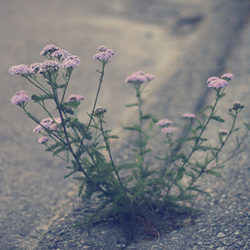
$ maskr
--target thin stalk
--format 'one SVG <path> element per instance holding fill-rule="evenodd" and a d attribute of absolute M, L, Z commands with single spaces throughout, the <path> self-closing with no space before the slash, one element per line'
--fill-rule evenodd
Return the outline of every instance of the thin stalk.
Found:
<path fill-rule="evenodd" d="M 38 103 L 44 110 L 55 123 L 55 121 L 53 117 L 46 107 L 45 108 L 44 102 L 42 105 L 39 101 Z"/>
<path fill-rule="evenodd" d="M 93 119 L 93 116 L 96 106 L 100 91 L 103 80 L 104 74 L 104 70 L 106 63 L 103 62 L 102 65 L 102 70 L 98 72 L 100 72 L 100 78 L 98 87 L 97 92 L 94 103 L 92 109 L 90 116 L 90 120 L 89 120 L 88 124 L 81 141 L 80 145 L 78 149 L 77 154 L 78 155 L 81 150 L 81 149 L 83 145 L 83 143 L 88 131 L 91 123 Z"/>
<path fill-rule="evenodd" d="M 63 130 L 65 135 L 66 143 L 67 141 L 67 146 L 70 152 L 74 158 L 78 166 L 78 169 L 82 172 L 84 176 L 92 182 L 92 180 L 87 173 L 83 168 L 78 158 L 73 149 L 69 140 L 68 133 L 65 125 L 63 116 L 61 110 L 58 98 L 58 95 L 55 87 L 55 83 L 52 80 L 50 76 L 49 76 L 53 93 L 55 102 L 59 113 L 60 118 L 61 118 Z M 101 192 L 105 193 L 107 195 L 109 194 L 99 185 L 97 185 L 97 186 Z"/>
<path fill-rule="evenodd" d="M 60 103 L 62 104 L 64 100 L 64 98 L 68 85 L 69 81 L 71 76 L 72 70 L 69 70 L 69 73 L 68 78 L 65 84 L 66 85 L 63 91 L 62 97 Z"/>
<path fill-rule="evenodd" d="M 209 123 L 214 112 L 218 102 L 220 98 L 219 93 L 220 95 L 220 91 L 221 90 L 217 91 L 217 94 L 215 102 L 212 108 L 209 116 L 207 120 L 203 126 L 199 134 L 196 139 L 193 147 L 191 152 L 190 152 L 188 156 L 180 168 L 180 170 L 184 170 L 186 165 L 189 161 L 193 154 L 197 149 L 197 145 L 200 140 L 201 137 L 206 128 L 207 128 L 208 124 Z M 178 177 L 178 173 L 175 178 L 174 178 L 167 191 L 166 196 L 168 195 L 172 187 L 176 182 Z"/>
<path fill-rule="evenodd" d="M 105 142 L 106 148 L 106 149 L 108 152 L 111 162 L 112 167 L 116 175 L 120 185 L 126 197 L 129 199 L 127 195 L 127 193 L 124 186 L 123 185 L 115 166 L 111 152 L 108 141 L 108 139 L 105 134 L 103 127 L 102 118 L 99 118 L 100 126 L 101 131 Z"/>
<path fill-rule="evenodd" d="M 50 95 L 52 94 L 46 91 L 48 90 L 43 89 L 44 87 L 43 85 L 42 87 L 37 84 L 27 77 L 25 77 L 26 79 L 39 89 L 43 92 L 48 95 Z"/>
<path fill-rule="evenodd" d="M 205 165 L 201 170 L 197 177 L 192 180 L 188 186 L 183 190 L 181 192 L 178 196 L 179 197 L 195 183 L 197 179 L 199 179 L 202 174 L 205 173 L 206 169 L 206 168 L 213 160 L 217 158 L 219 154 L 233 132 L 233 130 L 235 126 L 236 121 L 238 113 L 240 112 L 236 111 L 230 130 L 224 141 L 221 144 L 217 151 L 210 160 L 207 161 Z"/>
<path fill-rule="evenodd" d="M 142 100 L 141 95 L 140 84 L 139 86 L 135 86 L 136 92 L 136 96 L 138 100 L 138 108 L 139 126 L 139 130 L 141 131 L 138 131 L 139 135 L 139 154 L 141 158 L 140 170 L 140 174 L 142 177 L 143 173 L 144 155 L 143 151 L 144 147 L 142 141 L 142 137 L 143 121 L 142 116 L 143 118 L 142 105 Z"/>
<path fill-rule="evenodd" d="M 249 132 L 249 130 L 247 130 L 247 132 L 243 136 L 237 147 L 235 148 L 230 156 L 221 162 L 212 167 L 211 166 L 211 170 L 216 168 L 217 167 L 222 165 L 227 162 L 233 157 L 239 153 L 240 152 L 237 152 L 240 148 L 243 143 L 248 136 Z"/>
<path fill-rule="evenodd" d="M 34 117 L 34 116 L 25 109 L 25 107 L 23 107 L 23 109 L 27 116 L 30 118 L 36 123 L 41 126 L 44 130 L 49 132 L 49 136 L 56 141 L 53 137 L 53 136 L 55 137 L 62 143 L 66 146 L 67 146 L 66 142 L 63 141 L 65 140 L 63 140 L 52 131 L 49 130 L 41 124 L 39 120 Z"/>

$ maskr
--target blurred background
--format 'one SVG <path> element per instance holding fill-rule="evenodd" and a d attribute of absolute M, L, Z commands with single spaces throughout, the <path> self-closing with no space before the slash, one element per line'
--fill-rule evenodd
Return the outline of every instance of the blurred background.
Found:
<path fill-rule="evenodd" d="M 12 247 L 32 245 L 41 233 L 46 231 L 52 218 L 67 210 L 71 201 L 76 200 L 75 185 L 68 180 L 63 180 L 65 169 L 62 163 L 54 159 L 37 144 L 37 136 L 31 133 L 34 125 L 17 107 L 10 105 L 10 98 L 20 89 L 26 90 L 30 95 L 34 89 L 24 78 L 8 75 L 8 68 L 13 65 L 40 62 L 44 60 L 40 55 L 41 49 L 48 44 L 54 44 L 80 57 L 83 63 L 73 72 L 68 94 L 80 94 L 86 98 L 79 108 L 82 120 L 90 110 L 96 91 L 99 77 L 95 70 L 101 65 L 92 59 L 100 45 L 106 45 L 114 50 L 116 54 L 111 63 L 107 66 L 99 104 L 108 109 L 107 117 L 112 128 L 119 133 L 119 127 L 124 125 L 134 116 L 124 109 L 125 104 L 130 103 L 134 98 L 132 89 L 124 83 L 125 78 L 130 74 L 139 70 L 154 74 L 157 78 L 150 84 L 146 99 L 148 108 L 158 116 L 178 119 L 180 113 L 197 111 L 208 97 L 205 81 L 210 75 L 219 75 L 228 71 L 236 74 L 238 89 L 234 86 L 228 98 L 228 102 L 235 98 L 249 102 L 249 47 L 250 43 L 249 18 L 249 1 L 219 0 L 111 0 L 107 1 L 97 0 L 45 0 L 41 1 L 27 0 L 2 0 L 0 12 L 0 51 L 1 55 L 0 66 L 0 102 L 1 106 L 0 119 L 0 160 L 0 240 L 8 250 Z M 249 112 L 245 115 L 249 118 Z"/>

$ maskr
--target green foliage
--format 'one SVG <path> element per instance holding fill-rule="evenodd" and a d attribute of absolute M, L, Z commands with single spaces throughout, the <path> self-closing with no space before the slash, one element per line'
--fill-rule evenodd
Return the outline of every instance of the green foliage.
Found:
<path fill-rule="evenodd" d="M 67 172 L 64 178 L 73 177 L 79 184 L 78 195 L 85 201 L 96 195 L 99 200 L 99 205 L 95 213 L 85 220 L 84 224 L 89 225 L 108 218 L 113 218 L 121 224 L 130 240 L 141 224 L 146 231 L 156 235 L 157 218 L 170 211 L 182 211 L 191 205 L 195 192 L 210 196 L 197 183 L 205 175 L 212 175 L 216 177 L 221 177 L 220 171 L 232 157 L 242 152 L 241 147 L 249 133 L 250 124 L 244 123 L 247 132 L 241 137 L 235 136 L 236 145 L 227 158 L 221 159 L 221 152 L 231 136 L 239 132 L 236 122 L 238 116 L 243 107 L 240 103 L 234 104 L 228 114 L 232 120 L 228 133 L 218 133 L 217 142 L 211 145 L 205 133 L 212 121 L 222 124 L 226 121 L 221 117 L 217 115 L 217 104 L 225 96 L 224 89 L 214 89 L 216 96 L 214 104 L 207 106 L 200 110 L 196 117 L 184 129 L 188 132 L 183 138 L 175 139 L 174 135 L 170 133 L 163 134 L 165 140 L 155 142 L 162 146 L 150 148 L 150 143 L 158 132 L 154 125 L 158 122 L 158 119 L 143 110 L 143 95 L 146 85 L 143 72 L 138 72 L 133 75 L 133 80 L 139 73 L 139 81 L 129 81 L 134 89 L 136 101 L 125 106 L 129 108 L 135 108 L 138 118 L 134 123 L 123 128 L 129 132 L 128 148 L 131 150 L 127 161 L 116 164 L 112 150 L 112 140 L 120 137 L 111 134 L 111 130 L 105 129 L 105 122 L 104 118 L 106 109 L 96 107 L 104 75 L 104 69 L 109 61 L 103 61 L 101 65 L 99 84 L 92 110 L 83 119 L 89 119 L 86 123 L 80 121 L 77 116 L 80 101 L 65 102 L 64 99 L 73 68 L 67 69 L 61 75 L 64 82 L 58 85 L 57 79 L 60 74 L 60 69 L 41 76 L 44 82 L 39 82 L 37 76 L 25 76 L 29 81 L 43 93 L 39 95 L 32 95 L 31 99 L 42 108 L 51 119 L 50 124 L 44 124 L 34 115 L 27 111 L 26 105 L 19 105 L 36 124 L 41 126 L 40 135 L 50 137 L 50 141 L 45 143 L 47 151 L 67 162 Z M 50 111 L 47 106 L 48 101 L 53 103 L 55 108 Z"/>

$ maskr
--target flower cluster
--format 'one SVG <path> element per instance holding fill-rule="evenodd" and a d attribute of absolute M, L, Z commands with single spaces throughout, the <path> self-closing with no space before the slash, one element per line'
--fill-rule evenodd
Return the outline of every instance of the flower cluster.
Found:
<path fill-rule="evenodd" d="M 139 84 L 140 84 L 151 81 L 154 79 L 154 75 L 148 73 L 146 74 L 142 71 L 138 71 L 128 76 L 125 81 L 126 83 Z"/>
<path fill-rule="evenodd" d="M 56 50 L 56 51 L 52 53 L 52 56 L 56 58 L 60 61 L 61 60 L 63 60 L 72 55 L 71 54 L 69 51 L 63 49 L 60 49 Z"/>
<path fill-rule="evenodd" d="M 52 130 L 50 131 L 54 131 L 58 130 L 58 125 L 62 123 L 61 118 L 59 117 L 53 119 L 49 117 L 44 119 L 40 122 L 40 125 L 39 125 L 34 128 L 32 132 L 36 134 L 40 133 L 41 132 L 45 129 Z"/>
<path fill-rule="evenodd" d="M 209 88 L 219 89 L 227 87 L 229 85 L 229 81 L 233 79 L 234 77 L 234 75 L 230 73 L 226 73 L 222 75 L 221 78 L 217 77 L 218 76 L 213 76 L 209 78 L 208 77 L 207 83 Z"/>
<path fill-rule="evenodd" d="M 18 75 L 25 76 L 30 74 L 30 69 L 28 65 L 24 64 L 19 64 L 21 65 L 14 65 L 9 68 L 9 73 L 13 75 Z"/>
<path fill-rule="evenodd" d="M 235 101 L 233 104 L 233 106 L 231 110 L 229 111 L 234 110 L 236 111 L 244 108 L 244 104 L 243 106 L 239 101 Z"/>
<path fill-rule="evenodd" d="M 43 56 L 50 55 L 54 52 L 60 49 L 60 48 L 52 44 L 48 44 L 50 45 L 46 45 L 42 50 L 40 53 L 40 55 L 45 55 Z"/>
<path fill-rule="evenodd" d="M 71 56 L 66 57 L 62 63 L 61 66 L 66 69 L 73 69 L 79 66 L 81 62 L 80 58 L 79 57 L 75 55 L 71 55 Z"/>
<path fill-rule="evenodd" d="M 159 120 L 157 123 L 158 126 L 163 127 L 167 126 L 173 123 L 172 122 L 172 121 L 166 118 Z"/>
<path fill-rule="evenodd" d="M 84 100 L 84 97 L 80 95 L 77 95 L 73 94 L 75 95 L 70 95 L 68 99 L 67 98 L 67 102 L 72 102 L 76 101 L 79 102 Z"/>
<path fill-rule="evenodd" d="M 157 124 L 161 129 L 162 127 L 161 131 L 162 133 L 167 135 L 170 134 L 171 134 L 176 131 L 176 128 L 174 127 L 168 126 L 172 124 L 172 121 L 166 118 L 163 119 L 159 120 L 157 123 Z"/>
<path fill-rule="evenodd" d="M 61 67 L 70 70 L 74 69 L 79 66 L 81 62 L 80 58 L 76 55 L 72 55 L 69 51 L 62 49 L 52 44 L 45 46 L 40 53 L 41 55 L 45 56 L 48 60 L 41 63 L 34 63 L 29 66 L 25 64 L 15 65 L 11 66 L 9 69 L 9 73 L 13 75 L 20 75 L 25 77 L 29 76 L 34 77 L 35 74 L 39 72 L 41 74 L 45 77 L 47 77 L 49 73 L 53 73 L 58 71 L 60 66 Z"/>
<path fill-rule="evenodd" d="M 176 128 L 174 127 L 165 127 L 161 129 L 161 132 L 167 135 L 174 133 L 176 130 Z"/>
<path fill-rule="evenodd" d="M 184 113 L 186 114 L 182 114 L 182 118 L 187 119 L 193 119 L 197 116 L 193 113 Z"/>
<path fill-rule="evenodd" d="M 113 50 L 108 48 L 107 46 L 103 45 L 98 48 L 99 52 L 93 56 L 93 58 L 98 60 L 104 63 L 109 62 L 114 55 L 115 54 Z"/>
<path fill-rule="evenodd" d="M 39 73 L 43 75 L 46 75 L 50 73 L 56 72 L 59 68 L 59 63 L 56 61 L 52 60 L 48 60 L 40 64 L 40 69 Z"/>
<path fill-rule="evenodd" d="M 106 108 L 98 107 L 97 107 L 94 112 L 94 115 L 97 116 L 103 115 L 107 110 Z"/>
<path fill-rule="evenodd" d="M 47 141 L 48 143 L 49 137 L 45 136 L 43 136 L 38 139 L 38 143 L 43 144 L 45 144 Z"/>
<path fill-rule="evenodd" d="M 17 92 L 11 99 L 11 103 L 16 105 L 20 105 L 19 106 L 26 104 L 29 99 L 29 97 L 24 90 L 21 90 Z"/>

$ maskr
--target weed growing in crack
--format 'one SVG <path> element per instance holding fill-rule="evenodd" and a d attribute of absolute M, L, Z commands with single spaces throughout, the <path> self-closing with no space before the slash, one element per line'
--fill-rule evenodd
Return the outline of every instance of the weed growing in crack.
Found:
<path fill-rule="evenodd" d="M 106 67 L 114 56 L 114 51 L 104 46 L 100 46 L 94 57 L 100 64 L 100 69 L 96 71 L 100 76 L 92 109 L 87 115 L 87 122 L 82 122 L 78 120 L 77 109 L 84 100 L 83 96 L 74 94 L 65 99 L 72 72 L 82 63 L 79 57 L 54 45 L 46 45 L 40 54 L 48 59 L 41 63 L 34 63 L 29 66 L 24 64 L 12 66 L 9 70 L 9 74 L 22 76 L 40 92 L 39 96 L 34 94 L 30 98 L 24 90 L 18 91 L 11 99 L 12 104 L 19 106 L 24 112 L 36 125 L 32 132 L 40 135 L 38 142 L 44 145 L 45 150 L 65 161 L 68 172 L 64 178 L 71 177 L 79 182 L 79 195 L 84 201 L 90 199 L 95 193 L 100 201 L 97 211 L 84 222 L 90 224 L 106 218 L 114 218 L 121 224 L 125 231 L 128 239 L 132 238 L 139 225 L 143 225 L 144 230 L 156 236 L 159 218 L 169 211 L 179 211 L 192 205 L 193 192 L 207 193 L 196 183 L 201 177 L 208 174 L 220 176 L 219 170 L 234 156 L 242 152 L 241 146 L 248 135 L 250 126 L 245 123 L 246 133 L 240 138 L 236 135 L 236 144 L 231 153 L 225 158 L 221 159 L 221 151 L 229 140 L 239 129 L 236 125 L 237 118 L 244 106 L 239 102 L 234 102 L 228 114 L 231 119 L 231 124 L 228 130 L 224 128 L 214 133 L 217 138 L 217 145 L 210 146 L 204 132 L 209 128 L 211 120 L 223 124 L 225 119 L 217 115 L 217 105 L 225 95 L 225 89 L 233 78 L 233 74 L 227 73 L 220 77 L 210 77 L 207 81 L 208 87 L 212 89 L 215 98 L 214 103 L 205 107 L 198 114 L 188 113 L 181 115 L 185 121 L 185 129 L 189 132 L 188 136 L 177 140 L 174 135 L 178 130 L 168 118 L 158 119 L 143 110 L 144 101 L 143 95 L 147 85 L 154 79 L 153 75 L 139 71 L 128 76 L 125 82 L 133 87 L 135 94 L 135 102 L 125 106 L 129 108 L 136 108 L 138 120 L 133 124 L 123 128 L 132 134 L 134 139 L 128 142 L 131 147 L 133 158 L 123 164 L 116 164 L 112 152 L 112 140 L 119 138 L 113 134 L 105 126 L 106 109 L 97 105 L 104 77 Z M 162 133 L 163 139 L 159 146 L 166 152 L 162 155 L 157 155 L 157 151 L 149 147 L 149 143 L 157 133 Z M 29 111 L 29 105 L 38 105 L 47 117 L 42 117 Z M 187 143 L 191 146 L 189 150 L 181 151 L 176 148 Z M 54 111 L 48 107 L 51 102 L 55 107 Z M 121 172 L 127 172 L 126 176 L 121 176 Z"/>

